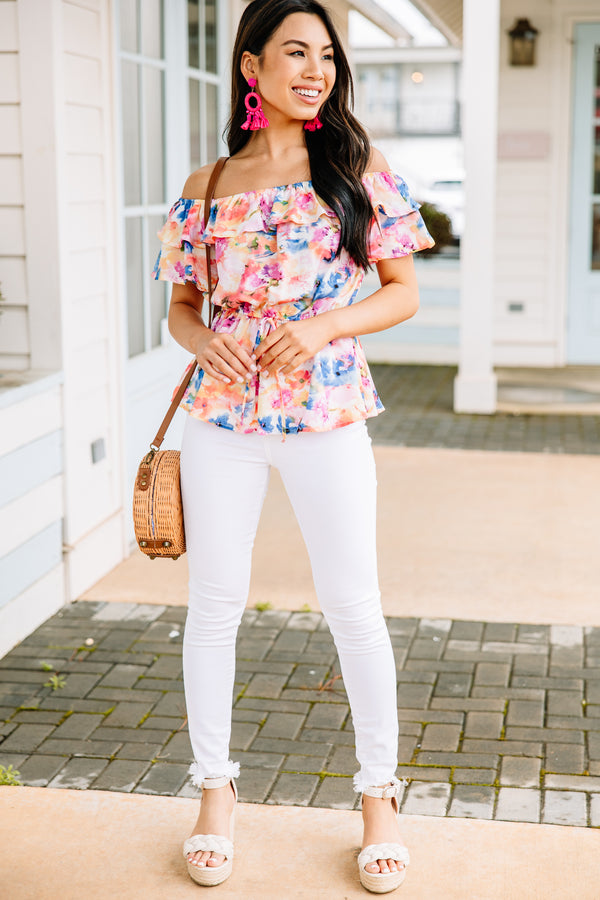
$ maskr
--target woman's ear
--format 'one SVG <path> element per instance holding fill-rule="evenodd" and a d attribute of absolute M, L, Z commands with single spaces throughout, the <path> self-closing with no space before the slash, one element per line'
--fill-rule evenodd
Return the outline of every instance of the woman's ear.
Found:
<path fill-rule="evenodd" d="M 250 78 L 256 78 L 256 68 L 255 57 L 247 50 L 242 54 L 241 65 L 240 65 L 242 74 L 247 82 Z"/>

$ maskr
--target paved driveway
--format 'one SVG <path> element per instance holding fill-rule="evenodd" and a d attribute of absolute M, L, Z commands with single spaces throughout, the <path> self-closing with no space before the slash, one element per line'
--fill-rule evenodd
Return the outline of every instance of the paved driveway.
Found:
<path fill-rule="evenodd" d="M 400 776 L 408 779 L 401 810 L 405 813 L 570 825 L 600 825 L 600 628 L 525 625 L 390 617 L 388 621 L 397 662 Z M 181 665 L 184 608 L 111 603 L 77 602 L 53 617 L 0 662 L 0 701 L 3 720 L 0 764 L 17 768 L 24 784 L 59 788 L 96 789 L 184 797 L 199 796 L 186 775 L 191 753 L 186 725 Z M 259 803 L 352 809 L 356 803 L 351 777 L 356 770 L 353 728 L 333 642 L 320 613 L 248 610 L 240 631 L 231 757 L 241 762 L 240 799 Z"/>

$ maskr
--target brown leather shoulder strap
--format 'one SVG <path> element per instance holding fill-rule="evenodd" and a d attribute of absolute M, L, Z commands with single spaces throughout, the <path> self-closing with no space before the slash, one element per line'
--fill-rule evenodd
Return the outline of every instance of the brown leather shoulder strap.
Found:
<path fill-rule="evenodd" d="M 207 188 L 204 204 L 204 227 L 206 227 L 209 217 L 218 179 L 229 157 L 220 157 L 215 165 L 211 174 Z M 214 309 L 212 301 L 213 289 L 211 271 L 211 258 L 210 245 L 205 244 L 207 272 L 207 277 L 209 301 L 209 313 L 208 318 L 210 327 L 212 323 Z"/>
<path fill-rule="evenodd" d="M 206 225 L 207 213 L 209 214 L 211 205 L 213 200 L 218 179 L 220 176 L 225 165 L 229 158 L 230 157 L 220 157 L 214 166 L 207 186 L 204 209 L 205 211 L 205 223 Z"/>
<path fill-rule="evenodd" d="M 155 437 L 150 446 L 154 450 L 158 450 L 163 442 L 166 432 L 189 384 L 195 372 L 197 365 L 195 359 L 190 362 L 189 368 L 175 395 Z M 204 205 L 205 215 L 205 225 L 207 223 L 218 179 L 229 157 L 220 157 L 214 167 L 208 183 Z M 212 323 L 213 311 L 212 297 L 213 291 L 211 272 L 211 248 L 209 244 L 205 245 L 207 266 L 207 276 L 209 300 L 209 328 Z"/>
<path fill-rule="evenodd" d="M 166 432 L 189 384 L 197 366 L 195 359 L 190 362 L 188 370 L 184 376 L 183 380 L 178 389 L 162 422 L 156 435 L 150 445 L 152 450 L 158 450 L 163 442 Z"/>

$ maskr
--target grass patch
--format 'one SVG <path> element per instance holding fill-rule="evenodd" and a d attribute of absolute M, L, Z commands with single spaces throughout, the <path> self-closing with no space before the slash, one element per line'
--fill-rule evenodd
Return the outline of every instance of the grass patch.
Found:
<path fill-rule="evenodd" d="M 48 687 L 55 691 L 64 688 L 66 684 L 66 676 L 56 673 L 51 675 L 48 681 L 44 683 L 43 687 Z"/>
<path fill-rule="evenodd" d="M 11 765 L 7 767 L 0 765 L 0 785 L 22 786 L 22 782 L 20 780 L 20 772 Z"/>
<path fill-rule="evenodd" d="M 255 604 L 255 610 L 260 612 L 270 610 L 273 608 L 272 604 L 268 601 L 260 602 L 260 601 Z"/>

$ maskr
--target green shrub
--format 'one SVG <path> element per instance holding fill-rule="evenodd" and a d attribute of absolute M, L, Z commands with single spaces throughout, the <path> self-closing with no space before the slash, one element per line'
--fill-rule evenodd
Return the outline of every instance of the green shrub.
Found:
<path fill-rule="evenodd" d="M 433 204 L 426 202 L 420 206 L 420 212 L 428 230 L 435 242 L 435 246 L 420 252 L 430 255 L 438 253 L 443 247 L 453 243 L 452 223 L 450 218 Z"/>

